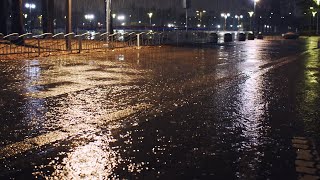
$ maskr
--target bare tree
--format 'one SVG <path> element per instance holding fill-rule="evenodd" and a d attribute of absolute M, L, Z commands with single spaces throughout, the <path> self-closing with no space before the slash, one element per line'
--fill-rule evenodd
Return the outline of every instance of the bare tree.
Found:
<path fill-rule="evenodd" d="M 7 31 L 7 26 L 8 10 L 8 1 L 6 0 L 0 0 L 0 33 L 7 35 L 5 34 L 9 33 Z"/>
<path fill-rule="evenodd" d="M 17 33 L 22 34 L 24 33 L 23 21 L 22 6 L 22 0 L 12 0 L 12 22 L 11 29 L 13 33 Z"/>
<path fill-rule="evenodd" d="M 42 0 L 42 11 L 43 19 L 42 17 L 43 31 L 45 33 L 54 33 L 54 0 Z"/>

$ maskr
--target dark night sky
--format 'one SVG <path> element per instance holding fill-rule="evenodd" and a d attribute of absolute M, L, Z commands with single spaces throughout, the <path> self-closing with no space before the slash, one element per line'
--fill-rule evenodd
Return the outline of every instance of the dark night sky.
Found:
<path fill-rule="evenodd" d="M 202 9 L 220 11 L 229 11 L 236 10 L 240 8 L 246 8 L 252 0 L 192 0 L 192 9 Z M 124 9 L 131 6 L 134 4 L 138 7 L 140 6 L 148 8 L 156 7 L 159 8 L 176 8 L 177 10 L 182 9 L 181 0 L 112 0 L 114 9 Z M 92 11 L 96 10 L 101 11 L 105 0 L 73 0 L 74 7 L 77 8 Z M 63 8 L 66 0 L 55 0 L 56 4 L 59 8 Z M 26 2 L 34 2 L 40 5 L 40 0 L 23 0 Z"/>

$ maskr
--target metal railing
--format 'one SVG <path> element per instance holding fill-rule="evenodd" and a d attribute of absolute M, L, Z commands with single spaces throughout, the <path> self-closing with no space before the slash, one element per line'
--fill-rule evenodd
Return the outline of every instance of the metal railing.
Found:
<path fill-rule="evenodd" d="M 104 33 L 86 33 L 77 35 L 73 33 L 68 34 L 60 33 L 54 34 L 48 33 L 37 35 L 33 35 L 29 33 L 21 35 L 15 33 L 7 35 L 0 34 L 0 55 L 21 54 L 27 54 L 28 56 L 31 54 L 38 56 L 45 54 L 49 55 L 55 52 L 82 53 L 80 52 L 100 49 L 134 47 L 162 45 L 162 44 L 171 45 L 200 44 L 212 44 L 220 42 L 223 42 L 223 34 L 211 31 L 180 31 L 158 32 L 149 31 L 151 32 L 141 32 L 137 33 L 133 32 L 119 33 L 110 34 Z M 236 40 L 236 32 L 227 32 L 232 37 L 231 41 Z M 67 47 L 67 38 L 69 43 Z"/>
<path fill-rule="evenodd" d="M 38 35 L 33 35 L 30 33 L 20 35 L 16 33 L 10 34 L 6 36 L 0 33 L 0 55 L 23 54 L 27 54 L 28 56 L 31 54 L 38 55 L 45 54 L 49 54 L 53 52 L 58 52 L 62 51 L 72 53 L 80 53 L 83 51 L 87 51 L 99 49 L 112 48 L 120 48 L 140 46 L 148 46 L 157 45 L 161 44 L 163 38 L 161 33 L 156 33 L 152 32 L 146 33 L 138 33 L 133 32 L 129 33 L 123 33 L 125 34 L 116 33 L 108 35 L 107 33 L 97 33 L 93 34 L 87 33 L 77 35 L 73 33 L 68 34 L 60 33 L 55 34 L 47 33 L 42 34 Z M 67 48 L 67 44 L 66 39 L 70 39 L 70 48 Z M 108 38 L 108 44 L 106 47 L 107 39 Z M 138 34 L 144 34 L 141 36 Z"/>

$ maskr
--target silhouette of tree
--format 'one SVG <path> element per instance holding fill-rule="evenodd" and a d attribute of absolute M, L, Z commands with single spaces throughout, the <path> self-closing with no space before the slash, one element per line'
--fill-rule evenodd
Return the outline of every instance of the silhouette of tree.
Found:
<path fill-rule="evenodd" d="M 22 6 L 22 0 L 12 0 L 12 17 L 11 30 L 13 33 L 17 33 L 22 34 L 24 33 L 23 21 Z"/>
<path fill-rule="evenodd" d="M 54 0 L 42 0 L 42 11 L 43 19 L 42 17 L 43 31 L 45 33 L 54 33 Z"/>
<path fill-rule="evenodd" d="M 5 34 L 6 36 L 7 32 L 7 26 L 8 10 L 8 1 L 6 0 L 0 0 L 0 33 Z"/>

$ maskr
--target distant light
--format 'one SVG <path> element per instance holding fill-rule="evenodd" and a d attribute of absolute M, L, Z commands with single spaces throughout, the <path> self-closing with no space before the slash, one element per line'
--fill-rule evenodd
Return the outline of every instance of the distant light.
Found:
<path fill-rule="evenodd" d="M 174 24 L 170 23 L 166 26 L 168 26 L 170 28 L 176 26 Z"/>
<path fill-rule="evenodd" d="M 141 24 L 141 21 L 138 21 L 139 24 Z"/>
<path fill-rule="evenodd" d="M 120 21 L 124 21 L 125 20 L 125 16 L 124 15 L 120 15 L 116 18 Z"/>
<path fill-rule="evenodd" d="M 86 20 L 92 20 L 96 17 L 92 14 L 86 14 L 85 17 Z"/>
<path fill-rule="evenodd" d="M 27 3 L 26 2 L 25 7 L 31 9 L 35 9 L 36 7 L 36 5 L 32 3 Z"/>
<path fill-rule="evenodd" d="M 221 25 L 217 25 L 217 28 L 220 29 L 221 27 Z"/>
<path fill-rule="evenodd" d="M 197 27 L 201 27 L 201 24 L 197 24 Z"/>
<path fill-rule="evenodd" d="M 125 23 L 121 23 L 122 26 L 125 26 L 127 24 Z"/>

